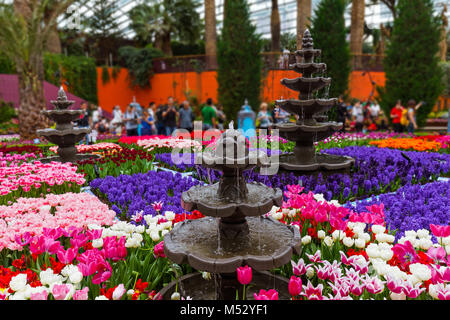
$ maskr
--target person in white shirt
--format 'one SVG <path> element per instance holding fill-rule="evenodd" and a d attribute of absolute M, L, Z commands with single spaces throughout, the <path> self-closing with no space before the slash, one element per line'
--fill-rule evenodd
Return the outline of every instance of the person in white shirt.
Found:
<path fill-rule="evenodd" d="M 116 105 L 113 110 L 113 118 L 111 122 L 111 126 L 116 134 L 121 135 L 122 131 L 122 113 L 120 107 L 121 106 Z"/>

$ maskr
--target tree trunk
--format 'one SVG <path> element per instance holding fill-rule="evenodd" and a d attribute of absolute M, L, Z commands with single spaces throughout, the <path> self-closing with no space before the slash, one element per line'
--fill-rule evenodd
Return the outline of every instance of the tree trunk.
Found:
<path fill-rule="evenodd" d="M 173 55 L 171 45 L 171 37 L 170 32 L 168 32 L 162 36 L 162 50 L 165 55 L 170 57 Z"/>
<path fill-rule="evenodd" d="M 205 46 L 206 62 L 206 66 L 207 70 L 216 69 L 217 67 L 217 44 L 216 23 L 215 0 L 204 0 L 205 12 Z"/>
<path fill-rule="evenodd" d="M 352 0 L 351 21 L 350 51 L 353 57 L 354 65 L 353 64 L 354 69 L 362 69 L 362 60 L 361 58 L 363 46 L 364 25 L 365 11 L 365 0 Z"/>
<path fill-rule="evenodd" d="M 302 42 L 303 34 L 310 24 L 311 12 L 312 7 L 311 0 L 297 0 L 297 50 L 301 49 L 302 45 Z"/>
<path fill-rule="evenodd" d="M 36 130 L 46 128 L 48 125 L 48 121 L 41 113 L 41 111 L 46 109 L 46 106 L 42 80 L 40 80 L 36 74 L 26 72 L 26 73 L 19 74 L 19 108 L 18 112 L 19 128 L 19 133 L 22 139 L 32 139 L 37 137 Z"/>
<path fill-rule="evenodd" d="M 279 52 L 281 51 L 280 46 L 280 17 L 278 7 L 278 0 L 272 0 L 271 22 L 271 48 L 272 52 Z"/>
<path fill-rule="evenodd" d="M 55 23 L 55 25 L 51 30 L 48 37 L 46 45 L 46 49 L 50 52 L 52 53 L 61 54 L 62 51 L 60 37 L 59 39 L 59 34 L 57 29 L 57 25 Z"/>

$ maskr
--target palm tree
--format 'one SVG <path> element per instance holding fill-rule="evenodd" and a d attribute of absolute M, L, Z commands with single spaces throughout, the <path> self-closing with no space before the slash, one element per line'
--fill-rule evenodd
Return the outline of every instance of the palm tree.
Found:
<path fill-rule="evenodd" d="M 365 0 L 352 0 L 351 20 L 350 39 L 350 51 L 353 56 L 354 62 L 354 67 L 360 70 L 361 66 L 361 57 L 363 46 L 364 27 L 365 9 Z"/>
<path fill-rule="evenodd" d="M 148 0 L 130 10 L 129 17 L 131 21 L 130 26 L 135 32 L 138 38 L 148 42 L 153 39 L 154 46 L 164 52 L 165 55 L 172 56 L 171 39 L 176 38 L 183 42 L 193 43 L 198 40 L 202 26 L 200 18 L 196 9 L 200 4 L 191 0 L 163 0 L 157 3 L 153 1 Z"/>
<path fill-rule="evenodd" d="M 303 34 L 306 29 L 310 24 L 311 14 L 312 7 L 311 0 L 297 0 L 297 49 L 301 49 L 302 44 L 302 40 Z"/>
<path fill-rule="evenodd" d="M 215 0 L 204 0 L 205 14 L 205 48 L 207 68 L 210 69 L 215 69 L 217 66 L 217 42 L 216 23 Z"/>
<path fill-rule="evenodd" d="M 46 108 L 46 103 L 43 90 L 44 71 L 43 64 L 43 55 L 50 32 L 56 23 L 58 18 L 75 0 L 54 1 L 50 16 L 45 20 L 45 14 L 49 6 L 49 0 L 21 0 L 14 2 L 13 6 L 6 4 L 4 1 L 0 2 L 0 46 L 5 55 L 14 62 L 19 81 L 19 108 L 18 112 L 19 124 L 19 132 L 22 138 L 31 138 L 36 137 L 36 130 L 45 127 L 47 122 L 40 112 Z"/>

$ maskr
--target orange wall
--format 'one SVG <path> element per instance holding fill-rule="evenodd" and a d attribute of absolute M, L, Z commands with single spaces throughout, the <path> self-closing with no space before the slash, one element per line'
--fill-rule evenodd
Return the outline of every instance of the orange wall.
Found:
<path fill-rule="evenodd" d="M 186 99 L 185 92 L 190 91 L 198 97 L 200 102 L 205 102 L 210 96 L 215 102 L 217 99 L 217 90 L 218 86 L 215 71 L 209 71 L 199 74 L 195 72 L 177 73 L 156 73 L 151 79 L 151 88 L 147 89 L 143 89 L 138 87 L 134 88 L 130 87 L 128 79 L 128 73 L 127 69 L 122 68 L 115 79 L 110 78 L 109 83 L 103 84 L 101 75 L 102 73 L 102 68 L 97 68 L 97 75 L 98 97 L 99 104 L 103 109 L 111 112 L 115 105 L 121 106 L 122 110 L 135 98 L 137 102 L 143 105 L 148 105 L 149 102 L 154 101 L 158 104 L 162 103 L 166 103 L 168 97 L 172 96 L 179 102 Z M 294 91 L 290 90 L 280 84 L 281 78 L 293 78 L 299 75 L 292 70 L 270 70 L 263 84 L 262 98 L 265 102 L 283 98 L 295 98 L 299 95 Z M 353 71 L 349 80 L 350 97 L 352 97 L 364 100 L 369 96 L 372 88 L 370 79 L 368 74 L 363 75 L 361 71 Z M 370 72 L 371 79 L 378 85 L 384 86 L 385 80 L 384 72 Z"/>

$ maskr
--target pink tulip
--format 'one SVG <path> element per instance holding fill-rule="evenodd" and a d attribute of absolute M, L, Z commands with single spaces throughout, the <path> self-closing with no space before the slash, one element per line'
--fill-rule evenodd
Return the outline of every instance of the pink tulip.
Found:
<path fill-rule="evenodd" d="M 306 293 L 302 293 L 302 295 L 307 297 L 308 300 L 323 300 L 322 292 L 323 290 L 323 286 L 324 285 L 320 284 L 316 287 L 313 286 L 309 280 L 308 281 L 307 286 L 302 285 L 305 292 Z"/>
<path fill-rule="evenodd" d="M 252 279 L 252 271 L 251 267 L 247 266 L 243 266 L 245 267 L 238 267 L 237 270 L 237 278 L 239 282 L 243 285 L 246 285 L 250 283 Z"/>
<path fill-rule="evenodd" d="M 364 282 L 367 291 L 372 294 L 377 294 L 383 292 L 384 288 L 384 282 L 379 279 L 375 277 L 373 278 L 369 278 L 365 280 L 365 284 Z"/>
<path fill-rule="evenodd" d="M 436 291 L 438 299 L 441 300 L 450 300 L 450 289 L 447 284 L 447 286 L 444 288 L 443 286 L 441 287 Z"/>
<path fill-rule="evenodd" d="M 407 297 L 415 299 L 416 298 L 424 291 L 427 289 L 425 288 L 420 288 L 421 284 L 420 283 L 413 286 L 412 285 L 409 281 L 406 281 L 403 287 L 403 292 Z"/>
<path fill-rule="evenodd" d="M 69 292 L 71 287 L 67 284 L 55 284 L 53 287 L 52 292 L 53 296 L 55 299 L 56 300 L 64 300 Z"/>
<path fill-rule="evenodd" d="M 308 267 L 312 265 L 311 264 L 307 265 L 305 264 L 303 259 L 301 257 L 297 263 L 296 263 L 293 261 L 291 261 L 291 263 L 294 275 L 299 276 L 303 276 L 301 275 L 305 274 Z"/>
<path fill-rule="evenodd" d="M 277 291 L 273 289 L 267 290 L 261 289 L 258 295 L 255 292 L 254 295 L 255 300 L 278 300 L 278 293 Z"/>
<path fill-rule="evenodd" d="M 302 289 L 302 279 L 295 276 L 291 276 L 288 287 L 290 295 L 294 297 L 299 295 L 301 293 Z"/>
<path fill-rule="evenodd" d="M 30 300 L 47 300 L 48 296 L 48 292 L 45 290 L 41 291 L 43 292 L 31 293 L 30 296 Z"/>
<path fill-rule="evenodd" d="M 123 284 L 119 284 L 114 290 L 112 296 L 113 300 L 120 300 L 123 295 L 126 291 L 126 290 Z"/>
<path fill-rule="evenodd" d="M 306 253 L 306 254 L 310 261 L 315 263 L 322 262 L 321 259 L 321 253 L 319 249 L 314 255 L 311 255 Z"/>
<path fill-rule="evenodd" d="M 84 288 L 80 290 L 76 290 L 74 294 L 73 295 L 73 300 L 88 300 L 88 293 L 89 289 L 88 287 L 84 287 Z"/>
<path fill-rule="evenodd" d="M 444 225 L 438 225 L 430 224 L 430 228 L 434 236 L 435 235 L 437 237 L 442 237 L 444 238 L 450 236 L 450 225 L 442 226 Z"/>
<path fill-rule="evenodd" d="M 400 294 L 403 290 L 404 287 L 403 282 L 402 280 L 393 278 L 388 275 L 386 278 L 387 280 L 386 285 L 388 289 L 396 294 Z"/>
<path fill-rule="evenodd" d="M 162 241 L 155 245 L 154 250 L 154 257 L 157 258 L 159 257 L 164 258 L 166 257 L 164 251 L 164 241 Z"/>
<path fill-rule="evenodd" d="M 77 255 L 78 251 L 78 248 L 76 247 L 72 248 L 70 248 L 65 251 L 66 250 L 62 249 L 57 252 L 57 256 L 60 262 L 66 264 L 70 264 L 74 260 Z"/>
<path fill-rule="evenodd" d="M 102 233 L 103 229 L 99 229 L 89 230 L 89 228 L 86 232 L 86 235 L 88 239 L 92 241 L 93 240 L 101 238 Z"/>
<path fill-rule="evenodd" d="M 436 247 L 430 247 L 427 252 L 426 254 L 432 259 L 433 259 L 436 264 L 445 260 L 446 254 L 446 252 L 444 248 L 442 247 L 434 248 Z"/>

